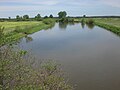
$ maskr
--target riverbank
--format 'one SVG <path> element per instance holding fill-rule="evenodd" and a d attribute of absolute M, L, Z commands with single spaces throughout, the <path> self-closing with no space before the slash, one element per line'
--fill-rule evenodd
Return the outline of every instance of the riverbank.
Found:
<path fill-rule="evenodd" d="M 93 24 L 103 28 L 112 32 L 118 35 L 119 37 L 120 35 L 120 18 L 83 18 L 82 20 L 81 18 L 81 23 Z"/>
<path fill-rule="evenodd" d="M 18 40 L 23 37 L 29 34 L 31 34 L 38 31 L 43 29 L 47 29 L 53 26 L 54 26 L 55 22 L 53 19 L 45 19 L 42 21 L 28 21 L 14 22 L 0 22 L 1 29 L 0 32 L 1 30 L 3 35 L 4 33 L 4 40 L 3 42 L 1 38 L 0 43 L 0 44 L 4 44 L 12 42 Z M 50 23 L 47 23 L 48 22 Z"/>
<path fill-rule="evenodd" d="M 94 20 L 94 24 L 101 27 L 106 29 L 120 36 L 120 18 L 97 18 L 95 19 Z"/>

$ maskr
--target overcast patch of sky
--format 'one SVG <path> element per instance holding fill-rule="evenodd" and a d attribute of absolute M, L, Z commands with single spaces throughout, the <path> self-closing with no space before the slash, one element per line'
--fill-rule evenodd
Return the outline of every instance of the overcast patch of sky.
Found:
<path fill-rule="evenodd" d="M 43 0 L 45 1 L 41 0 L 0 0 L 0 17 L 6 17 L 10 16 L 14 17 L 18 14 L 22 15 L 27 14 L 31 15 L 29 16 L 34 16 L 35 14 L 40 13 L 42 16 L 52 14 L 55 16 L 57 16 L 57 13 L 62 10 L 66 10 L 67 11 L 69 16 L 80 16 L 84 14 L 89 15 L 120 15 L 120 0 Z"/>

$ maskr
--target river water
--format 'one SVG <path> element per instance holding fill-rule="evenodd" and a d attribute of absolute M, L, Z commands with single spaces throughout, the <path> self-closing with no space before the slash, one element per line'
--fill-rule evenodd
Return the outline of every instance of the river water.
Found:
<path fill-rule="evenodd" d="M 19 44 L 23 49 L 27 50 L 31 50 L 34 55 L 39 59 L 43 60 L 47 59 L 51 59 L 55 60 L 60 63 L 62 67 L 61 68 L 67 73 L 69 80 L 69 81 L 75 88 L 75 90 L 120 90 L 120 37 L 116 35 L 111 32 L 97 26 L 81 24 L 82 23 L 68 23 L 70 24 L 62 23 L 56 23 L 54 27 L 50 29 L 46 30 L 42 30 L 33 34 L 30 35 L 25 38 L 21 39 L 20 43 Z"/>

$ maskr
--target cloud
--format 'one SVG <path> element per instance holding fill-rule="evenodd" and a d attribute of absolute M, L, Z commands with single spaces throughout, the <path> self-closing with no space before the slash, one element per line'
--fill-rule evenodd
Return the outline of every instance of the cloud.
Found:
<path fill-rule="evenodd" d="M 113 7 L 119 7 L 120 9 L 120 0 L 101 0 L 103 3 L 109 5 Z"/>
<path fill-rule="evenodd" d="M 76 15 L 78 15 L 82 13 L 82 14 L 86 13 L 87 14 L 91 14 L 91 13 L 96 15 L 97 13 L 97 15 L 102 13 L 102 14 L 106 13 L 105 14 L 109 13 L 107 14 L 120 14 L 119 11 L 120 13 L 120 7 L 119 3 L 120 5 L 120 0 L 0 0 L 0 14 L 1 12 L 0 16 L 7 16 L 6 12 L 7 13 L 11 13 L 12 15 L 14 14 L 15 16 L 17 12 L 18 14 L 23 11 L 23 12 L 27 13 L 32 12 L 39 12 L 44 13 L 42 12 L 49 13 L 47 12 L 51 13 L 55 13 L 60 11 L 61 10 L 65 10 L 69 13 Z"/>
<path fill-rule="evenodd" d="M 41 0 L 0 0 L 0 3 L 5 3 L 3 4 L 8 3 L 15 3 L 24 4 L 28 4 L 33 5 L 31 4 L 35 5 L 33 4 L 39 5 L 37 4 L 42 5 L 54 5 L 59 3 L 59 1 L 55 0 L 43 0 L 45 1 Z"/>

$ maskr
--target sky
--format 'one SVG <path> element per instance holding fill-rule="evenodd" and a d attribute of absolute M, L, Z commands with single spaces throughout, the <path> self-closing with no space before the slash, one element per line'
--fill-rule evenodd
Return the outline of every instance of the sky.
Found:
<path fill-rule="evenodd" d="M 110 15 L 120 16 L 120 0 L 0 0 L 0 18 L 9 17 L 16 17 L 14 16 L 19 15 L 21 16 L 27 14 L 31 17 L 33 17 L 39 13 L 43 16 L 53 14 L 53 16 L 57 16 L 57 13 L 60 11 L 66 11 L 69 17 L 70 16 L 81 16 L 85 15 L 90 16 L 94 16 L 103 15 L 101 16 L 107 15 L 112 16 Z"/>

